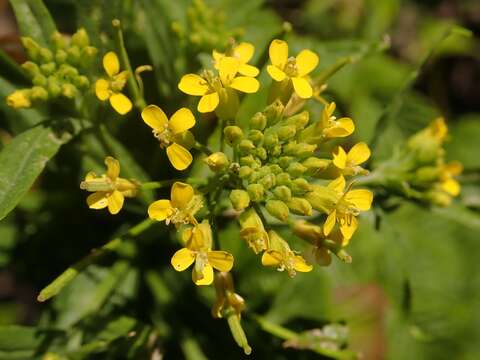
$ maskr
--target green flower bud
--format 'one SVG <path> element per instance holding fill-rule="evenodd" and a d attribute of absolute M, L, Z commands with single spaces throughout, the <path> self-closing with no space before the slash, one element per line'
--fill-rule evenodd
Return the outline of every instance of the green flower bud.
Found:
<path fill-rule="evenodd" d="M 67 52 L 68 57 L 67 60 L 70 64 L 74 65 L 78 65 L 80 63 L 81 57 L 81 51 L 79 47 L 75 46 L 71 46 L 66 50 Z"/>
<path fill-rule="evenodd" d="M 267 174 L 258 181 L 258 182 L 262 185 L 267 189 L 269 189 L 276 185 L 276 178 L 274 174 Z"/>
<path fill-rule="evenodd" d="M 30 59 L 36 62 L 36 61 L 40 60 L 40 52 L 41 48 L 32 38 L 26 37 L 21 37 L 21 41 L 24 48 L 25 48 Z"/>
<path fill-rule="evenodd" d="M 300 113 L 290 117 L 285 120 L 285 124 L 290 125 L 294 125 L 297 131 L 302 129 L 308 124 L 309 120 L 309 113 L 308 111 L 304 111 Z"/>
<path fill-rule="evenodd" d="M 33 78 L 37 75 L 41 75 L 40 69 L 36 63 L 29 61 L 25 61 L 21 66 L 27 73 L 31 78 Z"/>
<path fill-rule="evenodd" d="M 62 96 L 66 97 L 71 99 L 75 97 L 77 93 L 77 91 L 76 87 L 72 84 L 65 83 L 67 84 L 63 84 L 61 88 L 61 92 Z"/>
<path fill-rule="evenodd" d="M 46 63 L 51 62 L 53 59 L 53 55 L 52 53 L 49 49 L 45 48 L 40 48 L 38 55 L 41 62 Z"/>
<path fill-rule="evenodd" d="M 280 156 L 282 153 L 282 147 L 281 145 L 277 145 L 273 147 L 269 152 L 272 156 Z"/>
<path fill-rule="evenodd" d="M 257 112 L 250 120 L 249 124 L 250 128 L 258 130 L 264 130 L 264 127 L 265 129 L 267 123 L 267 119 L 265 115 L 261 112 Z"/>
<path fill-rule="evenodd" d="M 269 134 L 264 137 L 264 146 L 268 149 L 272 149 L 279 144 L 279 140 L 277 134 Z"/>
<path fill-rule="evenodd" d="M 57 50 L 55 54 L 55 60 L 58 64 L 62 64 L 66 62 L 68 57 L 68 55 L 66 51 L 61 49 L 59 50 Z"/>
<path fill-rule="evenodd" d="M 248 153 L 252 150 L 255 149 L 255 146 L 252 141 L 251 141 L 247 139 L 242 139 L 239 144 L 239 148 L 242 153 Z"/>
<path fill-rule="evenodd" d="M 307 170 L 307 168 L 300 163 L 298 162 L 293 162 L 288 166 L 289 167 L 285 170 L 294 177 L 302 176 Z"/>
<path fill-rule="evenodd" d="M 83 28 L 79 28 L 76 33 L 74 33 L 71 39 L 71 45 L 79 47 L 80 49 L 89 45 L 90 43 L 89 37 L 85 29 Z"/>
<path fill-rule="evenodd" d="M 284 169 L 287 168 L 294 159 L 293 157 L 289 156 L 283 156 L 279 158 L 278 159 L 278 163 L 280 167 Z"/>
<path fill-rule="evenodd" d="M 278 186 L 273 190 L 273 194 L 280 200 L 284 201 L 288 201 L 291 199 L 292 193 L 291 195 L 291 191 L 287 186 L 283 185 L 280 185 L 282 186 Z"/>
<path fill-rule="evenodd" d="M 294 180 L 293 179 L 291 186 L 292 191 L 296 194 L 301 194 L 312 190 L 312 186 L 306 179 L 302 178 L 298 178 Z"/>
<path fill-rule="evenodd" d="M 50 76 L 48 77 L 47 86 L 47 90 L 49 93 L 52 98 L 59 96 L 62 90 L 61 88 L 61 84 L 55 76 Z"/>
<path fill-rule="evenodd" d="M 287 203 L 288 208 L 289 207 L 290 211 L 297 215 L 310 216 L 312 215 L 312 207 L 311 205 L 306 199 L 297 197 L 292 197 Z"/>
<path fill-rule="evenodd" d="M 62 64 L 59 69 L 58 71 L 58 75 L 65 78 L 72 79 L 77 76 L 78 76 L 78 70 L 74 67 L 67 64 Z"/>
<path fill-rule="evenodd" d="M 283 222 L 287 222 L 289 215 L 289 209 L 287 205 L 282 201 L 278 200 L 269 200 L 268 202 L 267 200 L 265 207 L 269 214 Z"/>
<path fill-rule="evenodd" d="M 252 174 L 254 170 L 251 168 L 247 166 L 241 166 L 239 170 L 239 177 L 243 179 L 247 178 Z"/>
<path fill-rule="evenodd" d="M 248 166 L 254 169 L 255 169 L 259 168 L 261 164 L 258 163 L 252 155 L 248 155 L 240 158 L 240 164 L 244 166 Z"/>
<path fill-rule="evenodd" d="M 327 169 L 331 162 L 331 160 L 325 159 L 321 159 L 314 157 L 310 157 L 308 158 L 302 162 L 302 165 L 306 167 L 308 171 L 309 174 L 312 175 Z"/>
<path fill-rule="evenodd" d="M 81 57 L 79 65 L 85 68 L 89 67 L 92 63 L 96 56 L 98 52 L 98 49 L 92 46 L 86 46 L 88 47 L 84 47 L 81 51 Z"/>
<path fill-rule="evenodd" d="M 258 130 L 250 130 L 248 135 L 248 139 L 250 139 L 255 145 L 259 145 L 263 140 L 264 136 L 262 132 Z"/>
<path fill-rule="evenodd" d="M 33 100 L 37 100 L 44 101 L 48 100 L 48 96 L 49 96 L 48 92 L 43 87 L 39 86 L 33 86 L 31 89 L 30 94 L 30 98 Z"/>
<path fill-rule="evenodd" d="M 89 80 L 86 76 L 82 75 L 79 76 L 75 77 L 74 76 L 73 82 L 75 86 L 81 89 L 88 89 L 90 85 L 90 81 Z"/>
<path fill-rule="evenodd" d="M 278 129 L 277 130 L 276 132 L 280 141 L 285 141 L 294 137 L 296 133 L 296 129 L 294 125 L 289 125 L 287 126 L 283 126 Z"/>
<path fill-rule="evenodd" d="M 292 156 L 302 157 L 310 155 L 314 152 L 317 147 L 318 146 L 313 144 L 301 143 L 291 142 L 284 146 L 283 152 L 288 155 L 294 155 Z"/>
<path fill-rule="evenodd" d="M 333 190 L 323 186 L 315 186 L 314 190 L 306 193 L 304 198 L 311 204 L 313 208 L 324 213 L 329 214 L 335 207 L 340 198 L 339 194 Z"/>
<path fill-rule="evenodd" d="M 247 187 L 247 191 L 252 201 L 259 201 L 263 199 L 264 193 L 264 187 L 260 184 L 249 184 Z"/>
<path fill-rule="evenodd" d="M 55 72 L 56 68 L 56 63 L 54 62 L 50 62 L 48 63 L 47 63 L 40 65 L 40 69 L 42 73 L 46 76 L 52 75 Z"/>
<path fill-rule="evenodd" d="M 278 101 L 275 101 L 271 104 L 267 106 L 263 112 L 267 120 L 268 127 L 269 126 L 271 126 L 275 124 L 279 121 L 280 121 L 283 115 L 284 107 L 284 106 L 281 101 L 276 100 Z"/>
<path fill-rule="evenodd" d="M 231 191 L 229 197 L 233 207 L 235 210 L 240 211 L 248 207 L 250 203 L 250 198 L 248 194 L 245 190 L 236 189 Z"/>
<path fill-rule="evenodd" d="M 276 175 L 276 181 L 277 185 L 284 185 L 288 187 L 290 187 L 292 183 L 290 176 L 288 173 L 283 172 Z"/>
<path fill-rule="evenodd" d="M 443 191 L 439 191 L 434 189 L 435 190 L 428 191 L 424 196 L 425 199 L 430 202 L 436 205 L 443 207 L 449 206 L 450 205 L 452 201 L 452 197 L 447 193 Z"/>
<path fill-rule="evenodd" d="M 54 46 L 56 50 L 64 49 L 66 47 L 67 43 L 66 39 L 62 36 L 60 32 L 56 31 L 51 35 L 50 39 Z"/>
<path fill-rule="evenodd" d="M 232 146 L 238 144 L 243 138 L 244 137 L 243 132 L 241 128 L 237 126 L 226 126 L 223 131 L 224 133 L 225 139 L 230 146 Z"/>
<path fill-rule="evenodd" d="M 255 155 L 262 160 L 266 160 L 268 156 L 266 149 L 262 147 L 259 147 L 255 149 Z"/>
<path fill-rule="evenodd" d="M 322 227 L 315 225 L 304 220 L 299 220 L 294 223 L 293 230 L 294 234 L 298 236 L 303 239 L 308 241 L 315 245 L 324 240 L 325 238 Z"/>
<path fill-rule="evenodd" d="M 269 166 L 270 172 L 276 175 L 277 174 L 279 174 L 284 171 L 283 170 L 279 165 L 275 164 Z"/>
<path fill-rule="evenodd" d="M 44 86 L 48 85 L 47 84 L 47 78 L 44 76 L 39 74 L 34 77 L 33 77 L 32 81 L 33 85 L 45 87 Z"/>
<path fill-rule="evenodd" d="M 225 169 L 229 165 L 229 161 L 226 155 L 222 152 L 215 152 L 204 159 L 204 160 L 211 170 L 215 172 L 219 172 Z"/>
<path fill-rule="evenodd" d="M 419 184 L 429 183 L 433 182 L 437 180 L 440 174 L 440 169 L 437 167 L 428 166 L 426 167 L 422 167 L 418 169 L 415 173 L 413 181 L 415 183 L 421 183 Z"/>

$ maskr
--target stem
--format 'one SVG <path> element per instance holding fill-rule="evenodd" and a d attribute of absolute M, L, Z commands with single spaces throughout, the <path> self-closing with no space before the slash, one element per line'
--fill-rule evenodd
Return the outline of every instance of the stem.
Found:
<path fill-rule="evenodd" d="M 202 144 L 197 141 L 196 141 L 193 147 L 198 150 L 202 152 L 207 155 L 211 155 L 213 152 L 206 146 Z"/>
<path fill-rule="evenodd" d="M 137 82 L 136 82 L 134 74 L 128 56 L 124 43 L 123 34 L 121 28 L 121 24 L 119 19 L 112 20 L 112 24 L 116 30 L 115 33 L 115 38 L 116 46 L 119 52 L 121 62 L 124 68 L 128 71 L 130 75 L 128 78 L 128 86 L 134 100 L 134 103 L 138 110 L 141 111 L 146 107 L 146 103 L 143 97 Z"/>
<path fill-rule="evenodd" d="M 142 190 L 152 189 L 156 189 L 166 187 L 177 181 L 181 181 L 181 179 L 171 179 L 167 180 L 159 181 L 147 182 L 143 183 L 140 185 Z"/>
<path fill-rule="evenodd" d="M 336 61 L 332 66 L 320 74 L 314 81 L 315 87 L 319 87 L 324 84 L 328 79 L 340 70 L 345 66 L 351 63 L 352 63 L 352 57 L 350 56 L 346 56 L 348 57 L 341 58 Z"/>

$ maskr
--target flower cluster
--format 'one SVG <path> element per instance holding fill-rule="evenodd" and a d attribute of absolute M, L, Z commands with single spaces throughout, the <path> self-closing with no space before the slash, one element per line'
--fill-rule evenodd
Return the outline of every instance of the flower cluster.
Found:
<path fill-rule="evenodd" d="M 8 105 L 14 108 L 30 108 L 34 102 L 42 102 L 60 97 L 71 99 L 75 97 L 78 92 L 86 92 L 90 86 L 90 81 L 86 74 L 96 56 L 98 50 L 91 46 L 87 32 L 82 27 L 69 40 L 56 31 L 51 37 L 52 50 L 41 46 L 31 38 L 25 37 L 21 39 L 30 60 L 21 65 L 32 81 L 33 87 L 17 90 L 8 96 L 6 100 Z"/>

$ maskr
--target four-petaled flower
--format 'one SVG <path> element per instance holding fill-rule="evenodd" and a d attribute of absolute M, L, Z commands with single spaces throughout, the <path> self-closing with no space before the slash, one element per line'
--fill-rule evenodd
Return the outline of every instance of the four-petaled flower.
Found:
<path fill-rule="evenodd" d="M 340 146 L 335 149 L 333 153 L 333 164 L 339 169 L 343 175 L 349 175 L 351 176 L 361 174 L 365 174 L 369 172 L 364 169 L 359 165 L 367 161 L 371 154 L 370 150 L 367 144 L 363 142 L 359 142 L 350 149 L 348 153 Z"/>
<path fill-rule="evenodd" d="M 87 197 L 87 203 L 90 209 L 102 209 L 108 207 L 109 212 L 112 214 L 117 214 L 122 208 L 124 201 L 124 197 L 133 197 L 137 194 L 138 188 L 138 184 L 133 181 L 125 179 L 119 177 L 120 171 L 120 163 L 114 158 L 109 156 L 104 160 L 107 167 L 107 173 L 101 176 L 97 176 L 94 172 L 89 172 L 86 176 L 84 181 L 80 185 L 80 189 L 95 192 Z"/>
<path fill-rule="evenodd" d="M 228 95 L 225 90 L 232 89 L 247 93 L 255 93 L 259 88 L 259 82 L 254 77 L 248 76 L 237 76 L 242 64 L 238 59 L 231 57 L 225 56 L 218 60 L 218 76 L 215 76 L 212 72 L 206 71 L 201 75 L 193 74 L 184 75 L 177 87 L 183 92 L 187 94 L 201 97 L 197 107 L 198 111 L 202 113 L 206 113 L 214 111 L 222 100 L 223 98 L 226 103 Z"/>
<path fill-rule="evenodd" d="M 234 46 L 226 53 L 220 53 L 213 49 L 212 55 L 214 62 L 214 67 L 218 70 L 221 59 L 227 56 L 233 57 L 239 61 L 239 65 L 238 72 L 242 75 L 252 77 L 256 77 L 259 73 L 259 69 L 252 65 L 247 64 L 253 56 L 255 49 L 253 44 L 247 42 L 243 42 L 239 44 Z"/>
<path fill-rule="evenodd" d="M 153 129 L 153 134 L 160 142 L 161 147 L 166 148 L 166 152 L 169 159 L 173 166 L 178 170 L 185 170 L 191 163 L 193 158 L 189 151 L 185 147 L 180 144 L 181 142 L 180 136 L 195 125 L 195 119 L 191 111 L 186 108 L 182 108 L 175 112 L 169 120 L 161 108 L 155 105 L 149 105 L 142 111 L 141 115 L 145 123 Z"/>
<path fill-rule="evenodd" d="M 184 271 L 195 262 L 192 274 L 192 280 L 197 285 L 210 285 L 213 281 L 214 277 L 213 270 L 214 268 L 219 271 L 227 272 L 232 269 L 234 260 L 233 256 L 229 252 L 212 250 L 212 235 L 210 225 L 205 219 L 202 223 L 184 231 L 183 236 L 186 243 L 185 247 L 177 251 L 171 258 L 171 263 L 175 270 L 180 271 Z"/>
<path fill-rule="evenodd" d="M 127 79 L 130 75 L 128 71 L 120 71 L 120 65 L 118 57 L 114 52 L 110 51 L 103 58 L 103 67 L 108 76 L 108 79 L 101 78 L 96 81 L 95 88 L 96 96 L 102 101 L 109 100 L 111 105 L 119 114 L 123 115 L 129 112 L 132 108 L 132 104 L 129 98 L 120 92 L 125 86 Z"/>
<path fill-rule="evenodd" d="M 311 98 L 313 94 L 313 90 L 308 78 L 308 74 L 314 70 L 318 64 L 319 60 L 318 56 L 310 50 L 306 49 L 302 50 L 296 57 L 288 57 L 288 44 L 284 41 L 276 39 L 270 44 L 269 51 L 270 60 L 272 64 L 267 66 L 267 71 L 269 74 L 275 81 L 280 82 L 286 80 L 291 81 L 296 94 L 303 99 Z"/>
<path fill-rule="evenodd" d="M 326 236 L 330 234 L 337 222 L 346 241 L 350 240 L 353 234 L 356 230 L 358 226 L 358 222 L 356 218 L 361 211 L 366 211 L 370 209 L 373 199 L 373 194 L 371 191 L 364 189 L 345 190 L 345 180 L 343 176 L 341 176 L 330 183 L 327 187 L 338 193 L 340 197 L 335 206 L 329 213 L 324 225 L 323 229 Z"/>
<path fill-rule="evenodd" d="M 198 224 L 194 216 L 197 211 L 202 207 L 202 201 L 200 196 L 194 194 L 194 189 L 188 184 L 180 182 L 175 182 L 171 189 L 171 200 L 165 199 L 158 200 L 154 202 L 149 206 L 148 211 L 149 217 L 154 220 L 161 221 L 165 220 L 167 225 L 171 222 L 177 226 L 177 227 L 183 224 Z"/>

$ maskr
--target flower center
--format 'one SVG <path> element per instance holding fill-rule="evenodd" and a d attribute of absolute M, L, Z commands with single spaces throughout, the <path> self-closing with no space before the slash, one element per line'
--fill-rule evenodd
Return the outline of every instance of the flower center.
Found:
<path fill-rule="evenodd" d="M 167 127 L 162 130 L 154 129 L 152 130 L 153 136 L 159 140 L 161 148 L 162 147 L 167 147 L 172 141 L 172 137 L 173 135 L 171 131 L 168 127 Z"/>

